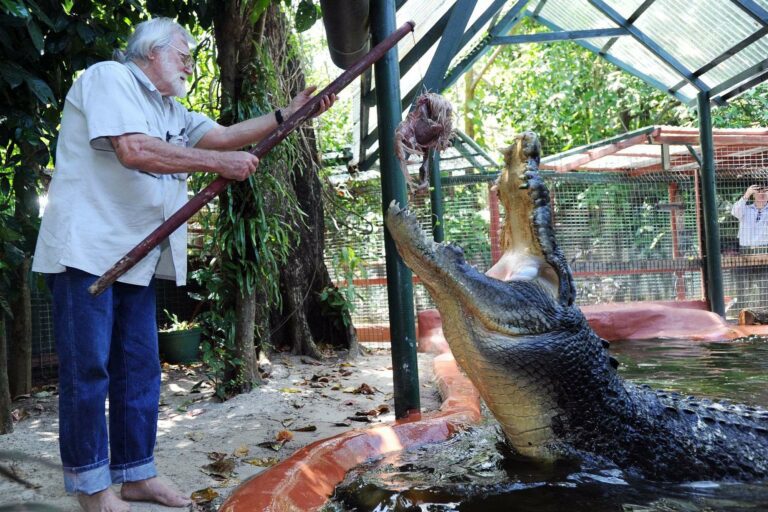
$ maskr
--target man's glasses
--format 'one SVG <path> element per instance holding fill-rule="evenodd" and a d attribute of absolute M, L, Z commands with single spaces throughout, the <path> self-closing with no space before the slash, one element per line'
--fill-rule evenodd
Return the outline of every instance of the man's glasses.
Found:
<path fill-rule="evenodd" d="M 194 62 L 194 58 L 190 53 L 186 53 L 181 50 L 170 43 L 169 46 L 178 52 L 181 58 L 182 63 L 185 67 L 189 68 L 193 67 Z"/>

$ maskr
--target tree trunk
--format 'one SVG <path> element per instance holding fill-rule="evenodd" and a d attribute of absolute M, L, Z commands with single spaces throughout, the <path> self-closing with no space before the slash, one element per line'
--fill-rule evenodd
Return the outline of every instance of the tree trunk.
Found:
<path fill-rule="evenodd" d="M 6 331 L 5 314 L 0 311 L 0 434 L 5 434 L 13 432 L 13 424 L 11 414 L 11 398 L 9 388 L 7 357 L 7 338 Z"/>
<path fill-rule="evenodd" d="M 222 117 L 219 121 L 225 125 L 230 125 L 239 121 L 237 105 L 241 99 L 241 85 L 247 78 L 244 71 L 248 68 L 253 58 L 253 47 L 254 27 L 251 21 L 252 2 L 227 1 L 218 4 L 214 18 L 214 28 L 217 50 L 217 62 L 220 68 Z M 259 295 L 257 291 L 233 290 L 236 302 L 232 305 L 236 311 L 235 345 L 232 356 L 241 361 L 235 366 L 228 366 L 225 375 L 227 394 L 236 394 L 250 391 L 255 383 L 260 383 L 255 346 L 255 327 L 261 320 L 257 318 L 258 306 L 265 299 Z M 249 193 L 240 182 L 231 185 L 232 192 L 233 208 L 239 210 L 238 203 L 246 199 Z M 221 209 L 225 212 L 227 199 L 221 194 Z M 227 258 L 226 254 L 222 254 L 221 258 Z M 223 264 L 222 268 L 232 267 Z"/>
<path fill-rule="evenodd" d="M 229 375 L 227 380 L 237 383 L 236 393 L 243 393 L 251 391 L 254 385 L 261 381 L 257 368 L 257 360 L 254 342 L 255 323 L 257 306 L 256 292 L 244 295 L 238 295 L 236 306 L 237 317 L 236 326 L 236 357 L 243 363 L 236 368 L 236 375 Z"/>
<path fill-rule="evenodd" d="M 31 258 L 25 257 L 22 263 L 15 272 L 15 282 L 18 287 L 11 302 L 11 306 L 13 315 L 9 356 L 8 380 L 10 393 L 12 397 L 29 394 L 32 388 L 31 370 L 32 348 L 31 297 L 28 278 L 31 264 Z"/>
<path fill-rule="evenodd" d="M 354 327 L 347 328 L 339 315 L 323 315 L 319 297 L 321 290 L 333 285 L 324 260 L 324 235 L 323 190 L 318 175 L 320 161 L 312 125 L 305 125 L 298 130 L 296 139 L 301 154 L 292 170 L 289 184 L 304 216 L 295 216 L 292 225 L 298 233 L 298 241 L 289 257 L 290 264 L 281 270 L 281 283 L 284 306 L 281 311 L 273 311 L 273 322 L 283 327 L 281 339 L 288 337 L 292 353 L 318 357 L 317 342 L 350 349 L 350 356 L 357 356 L 357 343 Z M 269 45 L 270 53 L 278 69 L 284 69 L 281 85 L 291 98 L 306 87 L 305 76 L 295 48 L 291 48 L 291 41 L 287 36 L 290 32 L 285 16 L 275 5 L 267 10 L 264 26 L 264 43 Z"/>

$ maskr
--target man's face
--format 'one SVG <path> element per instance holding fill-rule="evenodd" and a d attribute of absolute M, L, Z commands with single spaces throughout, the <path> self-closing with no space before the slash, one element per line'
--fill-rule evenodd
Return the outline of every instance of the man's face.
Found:
<path fill-rule="evenodd" d="M 191 62 L 190 53 L 187 42 L 183 36 L 179 35 L 173 39 L 171 45 L 161 48 L 157 50 L 156 68 L 159 79 L 155 85 L 163 96 L 171 96 L 182 97 L 186 96 L 187 90 L 187 77 L 191 74 L 193 65 Z"/>

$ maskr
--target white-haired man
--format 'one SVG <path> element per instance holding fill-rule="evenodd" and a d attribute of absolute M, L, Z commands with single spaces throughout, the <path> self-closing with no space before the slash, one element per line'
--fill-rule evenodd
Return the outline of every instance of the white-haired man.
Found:
<path fill-rule="evenodd" d="M 52 294 L 54 331 L 59 363 L 60 447 L 66 490 L 75 494 L 85 511 L 117 512 L 130 510 L 128 501 L 151 501 L 176 508 L 188 505 L 191 501 L 158 478 L 153 456 L 157 426 L 160 374 L 156 332 L 154 278 L 172 279 L 182 286 L 186 279 L 186 228 L 180 228 L 99 297 L 89 296 L 87 287 L 187 201 L 186 171 L 211 172 L 232 180 L 246 180 L 260 164 L 254 155 L 237 149 L 258 141 L 312 97 L 314 86 L 298 94 L 287 107 L 225 128 L 205 116 L 188 111 L 172 97 L 183 97 L 194 64 L 189 50 L 194 40 L 184 28 L 166 17 L 139 23 L 129 40 L 125 53 L 116 52 L 116 61 L 99 63 L 87 69 L 74 83 L 65 100 L 56 153 L 56 166 L 36 248 L 33 270 L 44 273 Z M 333 105 L 334 95 L 322 99 L 320 113 Z M 111 484 L 122 484 L 119 497 L 110 489 Z M 106 421 L 105 400 L 109 397 L 109 429 Z"/>

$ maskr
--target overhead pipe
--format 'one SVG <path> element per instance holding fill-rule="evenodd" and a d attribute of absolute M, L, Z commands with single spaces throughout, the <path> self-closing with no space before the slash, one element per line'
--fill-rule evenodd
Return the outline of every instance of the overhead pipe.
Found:
<path fill-rule="evenodd" d="M 369 16 L 370 4 L 368 0 L 321 0 L 322 17 L 325 28 L 329 51 L 333 63 L 341 69 L 347 69 L 369 51 L 370 43 L 370 25 Z"/>

